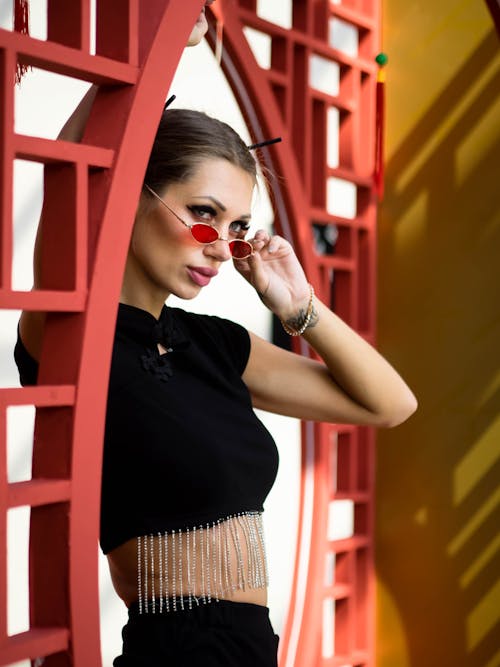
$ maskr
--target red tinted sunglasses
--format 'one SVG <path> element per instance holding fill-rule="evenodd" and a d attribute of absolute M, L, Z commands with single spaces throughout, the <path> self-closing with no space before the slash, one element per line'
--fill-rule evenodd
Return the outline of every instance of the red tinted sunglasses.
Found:
<path fill-rule="evenodd" d="M 249 257 L 253 252 L 253 247 L 248 241 L 240 239 L 234 239 L 230 240 L 226 238 L 221 237 L 217 229 L 213 226 L 207 223 L 189 223 L 185 221 L 172 209 L 165 202 L 159 195 L 146 184 L 145 185 L 146 189 L 153 195 L 185 226 L 190 230 L 192 236 L 198 243 L 206 245 L 212 244 L 219 240 L 227 241 L 232 257 L 236 259 L 243 259 Z"/>

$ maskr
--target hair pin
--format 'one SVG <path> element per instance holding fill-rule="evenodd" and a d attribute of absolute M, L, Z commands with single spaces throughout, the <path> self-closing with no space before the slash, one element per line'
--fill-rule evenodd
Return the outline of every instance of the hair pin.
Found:
<path fill-rule="evenodd" d="M 176 99 L 176 95 L 174 94 L 169 97 L 165 103 L 164 108 L 163 110 L 165 111 L 170 104 Z"/>
<path fill-rule="evenodd" d="M 247 147 L 249 150 L 253 150 L 259 148 L 276 143 L 278 143 L 282 141 L 282 137 L 278 137 L 271 139 L 267 140 L 254 144 L 250 145 Z"/>

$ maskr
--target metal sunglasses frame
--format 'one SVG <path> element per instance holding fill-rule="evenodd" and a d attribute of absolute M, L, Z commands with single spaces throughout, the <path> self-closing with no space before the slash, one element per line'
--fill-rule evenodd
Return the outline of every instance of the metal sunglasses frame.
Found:
<path fill-rule="evenodd" d="M 219 231 L 214 226 L 204 222 L 189 223 L 184 220 L 147 184 L 143 185 L 155 198 L 159 200 L 164 207 L 171 213 L 185 226 L 189 229 L 194 240 L 201 245 L 210 245 L 220 240 L 228 242 L 232 257 L 235 259 L 246 259 L 253 254 L 253 247 L 250 242 L 243 239 L 230 239 L 221 237 Z M 197 226 L 198 225 L 210 228 L 212 230 L 217 234 L 217 238 L 212 241 L 200 241 L 193 235 L 193 227 Z M 249 251 L 246 255 L 237 258 L 233 253 L 231 247 L 232 243 L 244 244 L 248 247 Z"/>

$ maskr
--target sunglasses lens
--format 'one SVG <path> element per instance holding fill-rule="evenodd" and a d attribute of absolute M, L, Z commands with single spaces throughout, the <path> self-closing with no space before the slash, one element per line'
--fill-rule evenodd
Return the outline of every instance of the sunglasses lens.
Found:
<path fill-rule="evenodd" d="M 214 228 L 209 225 L 200 223 L 192 225 L 191 230 L 192 235 L 195 239 L 197 241 L 204 244 L 208 243 L 212 243 L 218 239 L 218 234 L 215 228 Z"/>
<path fill-rule="evenodd" d="M 208 224 L 196 223 L 190 227 L 191 234 L 196 241 L 203 244 L 211 244 L 220 238 L 216 229 Z M 236 239 L 229 242 L 230 251 L 233 257 L 237 259 L 242 259 L 251 255 L 253 251 L 253 248 L 249 242 Z"/>
<path fill-rule="evenodd" d="M 247 257 L 252 254 L 253 249 L 250 243 L 246 241 L 240 240 L 234 240 L 229 243 L 230 250 L 233 257 L 237 259 L 242 259 Z"/>

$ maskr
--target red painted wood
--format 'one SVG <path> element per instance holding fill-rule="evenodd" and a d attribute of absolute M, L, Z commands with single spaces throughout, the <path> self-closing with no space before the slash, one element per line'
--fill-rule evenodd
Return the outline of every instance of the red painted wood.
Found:
<path fill-rule="evenodd" d="M 149 2 L 147 9 L 147 21 L 150 25 L 150 32 L 142 35 L 144 61 L 136 88 L 102 92 L 89 121 L 84 142 L 94 143 L 93 136 L 106 141 L 106 146 L 119 145 L 109 180 L 94 181 L 93 206 L 102 205 L 98 215 L 91 208 L 91 220 L 99 230 L 99 243 L 90 247 L 90 259 L 93 269 L 86 312 L 73 320 L 73 337 L 64 336 L 65 323 L 50 317 L 47 323 L 47 345 L 42 354 L 41 379 L 51 382 L 51 373 L 57 373 L 61 382 L 61 371 L 50 366 L 50 359 L 60 355 L 80 358 L 79 368 L 73 368 L 78 386 L 78 400 L 72 419 L 73 434 L 71 472 L 73 496 L 69 540 L 75 557 L 68 573 L 73 639 L 73 664 L 98 664 L 99 647 L 92 639 L 99 636 L 97 607 L 97 572 L 96 549 L 99 508 L 99 484 L 102 435 L 107 384 L 96 377 L 96 368 L 107 376 L 121 275 L 143 174 L 169 82 L 174 73 L 177 60 L 172 54 L 179 56 L 199 6 L 186 13 L 186 8 L 168 6 L 165 12 L 165 2 Z M 65 592 L 61 591 L 60 599 L 48 611 L 46 600 L 43 609 L 43 621 L 47 623 L 56 613 Z M 164 46 L 168 44 L 172 61 L 166 58 Z M 110 257 L 113 257 L 114 272 L 109 271 Z M 88 448 L 88 442 L 96 443 L 94 447 Z M 71 349 L 71 338 L 77 347 Z M 156 107 L 157 117 L 150 111 Z M 40 605 L 44 593 L 40 590 Z M 60 345 L 68 339 L 68 346 Z"/>
<path fill-rule="evenodd" d="M 34 39 L 28 36 L 0 29 L 0 43 L 2 48 L 10 53 L 17 53 L 18 58 L 21 63 L 50 71 L 55 73 L 90 81 L 99 84 L 117 85 L 122 84 L 134 84 L 139 74 L 137 67 L 108 58 L 93 55 L 56 43 Z M 69 7 L 73 6 L 68 3 Z"/>
<path fill-rule="evenodd" d="M 35 629 L 9 637 L 0 644 L 0 653 L 3 665 L 11 665 L 20 661 L 26 658 L 30 658 L 34 659 L 40 656 L 48 655 L 66 650 L 69 643 L 69 634 L 67 630 L 59 628 L 46 628 L 42 629 Z"/>
<path fill-rule="evenodd" d="M 47 5 L 47 23 L 48 27 L 47 34 L 47 39 L 51 42 L 55 42 L 69 46 L 83 51 L 88 53 L 90 46 L 90 4 L 85 0 L 72 0 L 71 4 L 65 0 L 48 0 Z"/>
<path fill-rule="evenodd" d="M 152 0 L 146 6 L 130 1 L 126 20 L 119 24 L 126 34 L 118 34 L 116 21 L 108 9 L 99 13 L 98 49 L 107 56 L 94 56 L 51 42 L 40 42 L 0 31 L 0 45 L 13 63 L 16 49 L 24 62 L 100 83 L 135 84 L 100 90 L 82 145 L 13 136 L 12 117 L 4 115 L 2 128 L 13 149 L 2 162 L 4 179 L 15 149 L 17 156 L 47 163 L 42 254 L 42 290 L 26 294 L 11 291 L 8 281 L 0 295 L 2 307 L 49 308 L 40 365 L 39 382 L 49 386 L 0 393 L 7 404 L 37 404 L 32 481 L 4 486 L 3 518 L 8 505 L 28 502 L 32 505 L 30 535 L 30 619 L 35 634 L 25 634 L 0 647 L 0 665 L 24 657 L 47 655 L 45 666 L 99 667 L 100 661 L 97 561 L 102 440 L 110 354 L 121 278 L 142 179 L 166 93 L 191 27 L 201 7 L 201 0 L 182 3 Z M 48 19 L 56 22 L 48 33 L 61 42 L 85 46 L 88 3 L 65 3 L 71 33 L 63 35 L 64 21 L 56 16 L 54 2 Z M 49 641 L 54 635 L 41 629 L 60 626 L 59 642 Z M 3 198 L 4 219 L 10 217 L 11 203 Z M 2 256 L 9 263 L 12 250 L 7 247 Z M 114 61 L 109 56 L 122 58 L 125 62 Z"/>
<path fill-rule="evenodd" d="M 0 175 L 2 186 L 0 190 L 0 208 L 1 220 L 5 221 L 0 230 L 0 289 L 10 290 L 11 286 L 12 260 L 12 240 L 13 236 L 12 221 L 13 160 L 13 149 L 12 130 L 14 122 L 14 88 L 15 56 L 11 50 L 2 50 L 0 54 L 0 84 L 1 88 L 0 121 L 0 145 L 2 149 L 0 160 Z"/>
<path fill-rule="evenodd" d="M 61 292 L 48 290 L 40 290 L 36 292 L 29 292 L 5 290 L 0 290 L 0 302 L 3 308 L 8 309 L 16 309 L 40 311 L 75 312 L 81 311 L 85 309 L 86 295 L 83 291 L 74 292 L 74 291 Z"/>
<path fill-rule="evenodd" d="M 125 62 L 136 67 L 139 63 L 139 33 L 137 29 L 140 17 L 139 13 L 138 0 L 129 2 L 117 12 L 116 7 L 116 0 L 100 0 L 97 4 L 96 54 Z"/>
<path fill-rule="evenodd" d="M 26 481 L 8 484 L 8 494 L 7 507 L 11 507 L 44 505 L 69 501 L 71 497 L 71 485 L 70 481 L 64 480 L 41 480 Z"/>
<path fill-rule="evenodd" d="M 76 163 L 90 167 L 111 168 L 114 157 L 113 150 L 60 140 L 56 141 L 47 139 L 16 134 L 13 138 L 14 149 L 17 159 L 38 161 L 46 164 L 64 162 Z"/>
<path fill-rule="evenodd" d="M 0 643 L 0 647 L 7 637 L 7 518 L 8 498 L 7 475 L 7 427 L 6 412 L 4 406 L 0 406 L 0 541 Z"/>
<path fill-rule="evenodd" d="M 37 386 L 22 388 L 4 388 L 0 389 L 0 409 L 4 408 L 8 405 L 34 405 L 39 407 L 56 406 L 68 406 L 73 405 L 75 398 L 75 388 L 72 386 L 66 386 L 62 385 L 54 386 Z"/>

